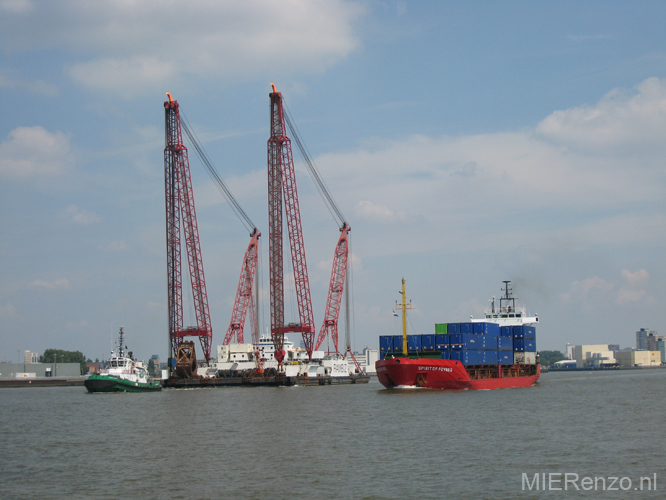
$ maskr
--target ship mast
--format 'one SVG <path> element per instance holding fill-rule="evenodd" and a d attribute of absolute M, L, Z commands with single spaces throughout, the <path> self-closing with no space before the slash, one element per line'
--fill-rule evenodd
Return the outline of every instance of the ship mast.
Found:
<path fill-rule="evenodd" d="M 402 296 L 402 303 L 400 304 L 396 301 L 396 306 L 401 305 L 402 309 L 403 336 L 403 353 L 406 357 L 408 353 L 407 328 L 407 324 L 406 309 L 412 309 L 411 299 L 407 305 L 405 284 L 405 280 L 406 279 L 402 278 L 402 291 L 398 291 Z"/>

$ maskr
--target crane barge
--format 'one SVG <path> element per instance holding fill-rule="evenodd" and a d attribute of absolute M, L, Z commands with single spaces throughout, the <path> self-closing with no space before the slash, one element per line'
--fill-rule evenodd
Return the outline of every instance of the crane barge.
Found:
<path fill-rule="evenodd" d="M 256 271 L 259 251 L 258 244 L 260 233 L 240 207 L 217 173 L 184 119 L 182 127 L 211 175 L 237 212 L 252 229 L 251 240 L 244 257 L 231 319 L 222 345 L 217 346 L 217 356 L 211 357 L 209 343 L 204 350 L 205 363 L 200 367 L 196 362 L 193 342 L 178 342 L 179 356 L 173 365 L 186 365 L 187 369 L 174 370 L 166 385 L 174 387 L 207 387 L 245 385 L 324 385 L 346 383 L 367 383 L 370 379 L 363 371 L 351 352 L 348 316 L 346 350 L 341 356 L 338 346 L 338 321 L 344 289 L 348 301 L 348 288 L 344 286 L 347 272 L 349 224 L 345 221 L 322 182 L 284 110 L 282 96 L 271 83 L 273 91 L 269 94 L 271 106 L 271 134 L 268 142 L 269 234 L 271 319 L 270 335 L 259 337 L 256 312 Z M 316 341 L 313 315 L 291 143 L 286 131 L 287 125 L 296 137 L 297 144 L 319 188 L 333 204 L 334 210 L 340 217 L 340 237 L 336 246 L 324 321 Z M 181 170 L 176 170 L 165 160 L 165 178 L 175 195 L 167 199 L 167 221 L 175 219 L 180 207 L 193 207 L 183 215 L 196 223 L 188 164 L 186 179 Z M 283 204 L 288 232 L 300 322 L 285 323 L 284 314 L 283 236 Z M 187 161 L 187 150 L 182 143 L 180 113 L 175 118 L 167 116 L 167 137 L 174 135 L 178 137 L 177 145 L 169 148 L 181 152 L 180 166 Z M 292 332 L 301 333 L 305 349 L 295 349 L 285 334 Z M 333 340 L 334 350 L 325 355 L 317 350 L 327 335 Z M 249 311 L 253 343 L 244 343 L 244 326 Z M 177 254 L 176 245 L 181 242 L 168 234 L 167 254 Z M 188 203 L 183 202 L 179 182 L 184 185 L 190 185 Z M 355 372 L 350 372 L 346 358 L 349 353 L 355 365 Z M 201 256 L 188 247 L 188 256 L 193 253 L 195 262 L 201 262 Z M 165 104 L 165 109 L 178 111 L 178 104 Z M 169 271 L 177 268 L 169 258 Z M 198 333 L 200 329 L 190 327 L 187 331 Z M 169 332 L 174 346 L 174 334 Z M 169 103 L 175 103 L 169 94 Z M 193 288 L 196 280 L 191 279 Z M 180 306 L 182 311 L 182 292 Z"/>

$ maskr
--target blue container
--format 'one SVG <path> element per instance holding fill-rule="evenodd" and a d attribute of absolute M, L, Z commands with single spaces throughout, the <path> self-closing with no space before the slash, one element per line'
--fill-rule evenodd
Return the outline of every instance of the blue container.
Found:
<path fill-rule="evenodd" d="M 512 365 L 514 360 L 513 352 L 511 351 L 499 351 L 497 352 L 498 360 L 497 364 L 502 365 Z"/>
<path fill-rule="evenodd" d="M 535 339 L 536 335 L 535 326 L 522 325 L 520 326 L 514 326 L 512 332 L 514 338 L 518 338 Z"/>
<path fill-rule="evenodd" d="M 385 359 L 385 354 L 384 352 L 380 352 L 379 355 L 379 359 L 381 360 Z"/>
<path fill-rule="evenodd" d="M 380 350 L 380 354 L 384 354 L 387 353 L 392 352 L 393 348 L 393 336 L 380 336 L 379 338 Z"/>
<path fill-rule="evenodd" d="M 458 323 L 449 323 L 448 326 L 448 333 L 449 335 L 453 334 L 457 334 L 461 333 L 460 330 L 460 324 Z"/>
<path fill-rule="evenodd" d="M 484 364 L 491 365 L 497 365 L 498 363 L 498 352 L 494 350 L 486 350 L 482 352 L 484 352 L 485 358 Z"/>
<path fill-rule="evenodd" d="M 536 341 L 533 339 L 514 339 L 514 352 L 536 352 Z"/>
<path fill-rule="evenodd" d="M 401 335 L 397 335 L 393 336 L 393 352 L 396 353 L 402 353 L 403 351 L 403 336 Z"/>
<path fill-rule="evenodd" d="M 421 335 L 408 335 L 408 352 L 419 352 L 422 350 L 421 339 Z"/>
<path fill-rule="evenodd" d="M 437 334 L 435 337 L 435 347 L 437 351 L 445 350 L 449 350 L 450 340 L 450 336 L 446 334 Z"/>
<path fill-rule="evenodd" d="M 497 336 L 499 337 L 495 337 L 496 341 L 496 349 L 499 351 L 513 351 L 513 341 L 514 340 L 509 337 Z"/>
<path fill-rule="evenodd" d="M 481 335 L 494 336 L 498 336 L 500 332 L 499 329 L 499 325 L 495 323 L 481 322 L 473 323 L 473 333 Z"/>
<path fill-rule="evenodd" d="M 486 364 L 486 357 L 487 353 L 491 353 L 495 352 L 495 362 L 496 360 L 496 351 L 490 351 L 478 350 L 466 349 L 468 350 L 451 351 L 451 359 L 454 360 L 461 361 L 463 365 L 467 366 L 470 365 L 482 365 Z M 492 358 L 492 354 L 488 357 Z"/>
<path fill-rule="evenodd" d="M 462 341 L 462 334 L 456 333 L 458 334 L 449 334 L 450 345 L 450 349 L 461 349 L 463 348 Z"/>
<path fill-rule="evenodd" d="M 495 337 L 488 337 L 483 335 L 469 334 L 460 334 L 462 347 L 464 349 L 471 349 L 482 350 L 489 349 L 496 350 L 496 344 Z"/>
<path fill-rule="evenodd" d="M 473 323 L 469 322 L 465 323 L 460 323 L 460 333 L 463 334 L 470 334 L 474 333 L 473 328 Z"/>
<path fill-rule="evenodd" d="M 530 339 L 536 339 L 536 331 L 535 326 L 524 326 L 524 337 Z"/>
<path fill-rule="evenodd" d="M 435 334 L 425 334 L 421 336 L 421 347 L 423 352 L 431 352 L 435 351 Z"/>
<path fill-rule="evenodd" d="M 441 353 L 441 359 L 447 360 L 451 359 L 450 356 L 450 351 L 448 350 L 443 350 Z"/>
<path fill-rule="evenodd" d="M 512 337 L 512 327 L 510 326 L 501 326 L 500 329 L 500 335 L 504 337 Z"/>

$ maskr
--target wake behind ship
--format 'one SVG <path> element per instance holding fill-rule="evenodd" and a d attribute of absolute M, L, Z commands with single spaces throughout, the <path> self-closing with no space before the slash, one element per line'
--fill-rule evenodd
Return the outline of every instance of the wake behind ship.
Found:
<path fill-rule="evenodd" d="M 435 324 L 435 334 L 417 335 L 406 335 L 406 310 L 412 305 L 406 303 L 405 282 L 403 278 L 402 289 L 403 335 L 389 336 L 380 336 L 380 360 L 376 362 L 377 377 L 386 388 L 407 387 L 419 387 L 437 389 L 493 389 L 531 386 L 536 383 L 540 375 L 540 367 L 536 350 L 536 325 L 539 321 L 538 316 L 529 316 L 524 308 L 517 307 L 510 286 L 510 281 L 505 281 L 504 296 L 500 298 L 500 305 L 496 309 L 494 297 L 490 311 L 486 311 L 485 318 L 463 323 L 447 323 Z"/>

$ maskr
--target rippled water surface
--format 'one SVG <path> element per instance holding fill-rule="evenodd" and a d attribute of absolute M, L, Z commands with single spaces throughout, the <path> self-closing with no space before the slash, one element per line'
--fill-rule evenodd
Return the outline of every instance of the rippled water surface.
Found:
<path fill-rule="evenodd" d="M 666 447 L 663 422 L 666 415 L 666 370 L 638 370 L 617 372 L 544 373 L 538 387 L 484 391 L 386 390 L 374 379 L 367 385 L 277 388 L 229 388 L 190 390 L 167 390 L 152 394 L 87 394 L 83 387 L 0 389 L 0 498 L 187 498 L 274 499 L 293 498 L 408 499 L 618 498 L 666 498 Z M 534 474 L 578 473 L 578 492 L 570 482 L 565 492 L 557 474 L 549 485 L 535 492 Z M 585 477 L 626 478 L 617 491 L 603 491 L 599 479 L 595 490 L 583 491 L 580 480 Z M 657 477 L 657 491 L 638 490 L 640 477 Z M 524 483 L 523 472 L 532 484 L 532 490 Z"/>

